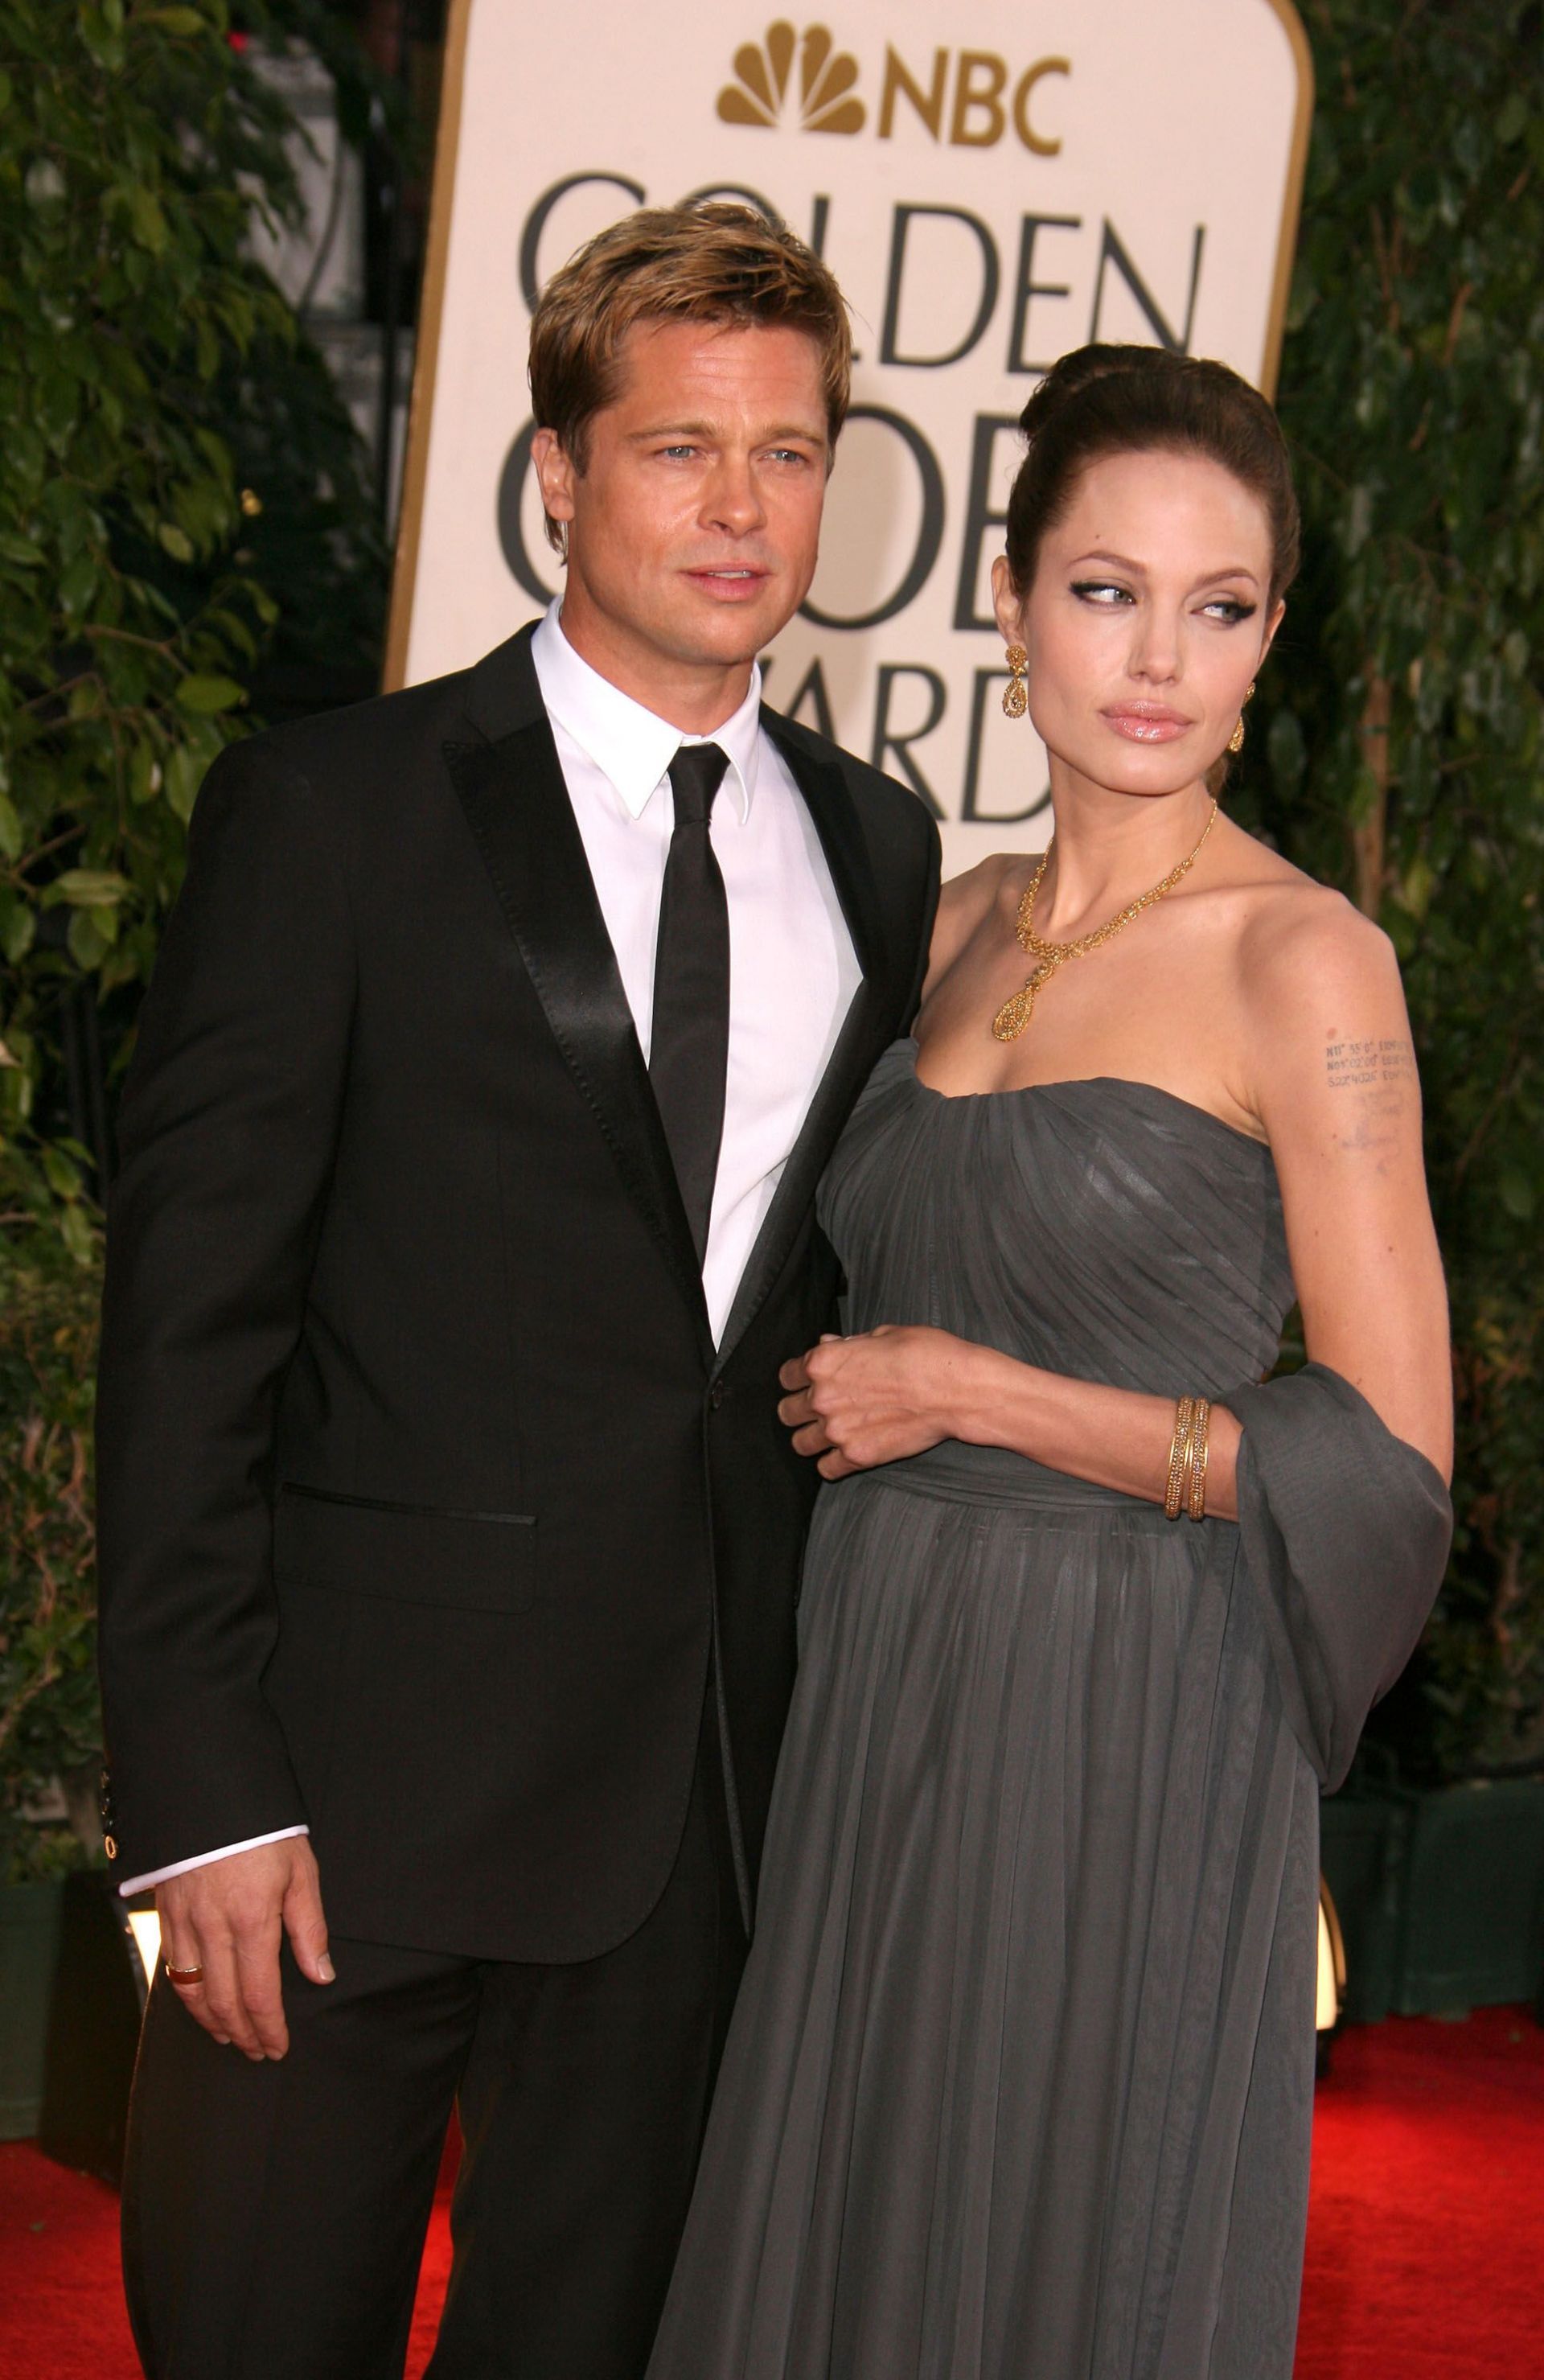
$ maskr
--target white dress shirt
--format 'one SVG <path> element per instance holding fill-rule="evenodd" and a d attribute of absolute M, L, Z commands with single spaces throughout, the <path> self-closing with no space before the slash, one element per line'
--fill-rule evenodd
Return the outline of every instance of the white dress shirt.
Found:
<path fill-rule="evenodd" d="M 703 1287 L 715 1342 L 721 1337 L 742 1274 L 859 981 L 857 960 L 814 823 L 776 747 L 761 729 L 759 669 L 738 710 L 709 736 L 684 733 L 615 687 L 578 656 L 564 636 L 556 603 L 537 628 L 531 652 L 576 819 L 645 1061 L 650 1051 L 655 955 L 663 877 L 675 821 L 668 767 L 681 745 L 713 742 L 729 761 L 711 811 L 711 840 L 724 884 L 730 933 L 730 1022 L 723 1127 L 703 1268 Z"/>
<path fill-rule="evenodd" d="M 729 760 L 711 814 L 711 840 L 726 891 L 731 953 L 730 1024 L 723 1127 L 703 1267 L 703 1286 L 713 1338 L 720 1342 L 739 1282 L 860 980 L 857 958 L 813 820 L 777 748 L 761 728 L 759 668 L 737 711 L 708 736 L 684 732 L 619 690 L 581 658 L 563 635 L 558 600 L 535 630 L 532 657 L 566 786 L 644 1058 L 650 1050 L 655 955 L 663 876 L 675 820 L 668 767 L 682 744 L 716 743 Z M 126 1896 L 239 1851 L 309 1831 L 302 1826 L 222 1848 L 122 1883 Z"/>

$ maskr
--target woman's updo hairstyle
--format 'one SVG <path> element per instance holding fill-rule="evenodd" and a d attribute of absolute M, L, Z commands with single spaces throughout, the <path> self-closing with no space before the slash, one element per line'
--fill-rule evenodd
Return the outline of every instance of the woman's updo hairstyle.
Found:
<path fill-rule="evenodd" d="M 1222 466 L 1260 500 L 1270 526 L 1272 557 L 1269 604 L 1272 606 L 1296 575 L 1300 552 L 1300 518 L 1286 445 L 1272 408 L 1262 395 L 1224 364 L 1138 345 L 1095 344 L 1070 352 L 1052 366 L 1025 407 L 1019 423 L 1028 447 L 1012 488 L 1006 517 L 1006 556 L 1014 586 L 1021 599 L 1030 589 L 1043 537 L 1066 510 L 1080 475 L 1089 465 L 1110 455 L 1157 450 L 1201 455 Z"/>

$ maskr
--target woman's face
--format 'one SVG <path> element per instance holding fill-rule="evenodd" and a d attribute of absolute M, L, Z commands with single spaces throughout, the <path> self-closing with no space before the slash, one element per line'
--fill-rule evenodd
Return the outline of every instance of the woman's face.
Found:
<path fill-rule="evenodd" d="M 993 569 L 997 618 L 1005 638 L 1027 647 L 1028 712 L 1053 761 L 1102 787 L 1138 795 L 1170 795 L 1201 779 L 1227 745 L 1284 608 L 1279 601 L 1267 612 L 1272 544 L 1262 502 L 1227 469 L 1210 459 L 1163 450 L 1106 455 L 1083 471 L 1064 516 L 1043 538 L 1032 585 L 1022 600 L 1013 589 L 1003 559 Z"/>

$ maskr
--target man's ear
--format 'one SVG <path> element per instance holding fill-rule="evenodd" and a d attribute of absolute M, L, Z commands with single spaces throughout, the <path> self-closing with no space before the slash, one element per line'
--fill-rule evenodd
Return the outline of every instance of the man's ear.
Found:
<path fill-rule="evenodd" d="M 575 516 L 574 482 L 577 475 L 571 456 L 561 444 L 555 432 L 548 428 L 539 428 L 533 435 L 530 454 L 547 518 L 563 523 L 571 522 Z"/>

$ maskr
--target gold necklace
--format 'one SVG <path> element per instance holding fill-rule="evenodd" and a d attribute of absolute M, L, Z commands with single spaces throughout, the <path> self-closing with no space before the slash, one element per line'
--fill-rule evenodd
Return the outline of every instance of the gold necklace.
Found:
<path fill-rule="evenodd" d="M 1216 820 L 1218 805 L 1215 799 L 1205 826 L 1193 850 L 1161 880 L 1098 929 L 1072 941 L 1055 942 L 1035 934 L 1033 924 L 1035 900 L 1056 844 L 1054 834 L 1022 897 L 1015 928 L 1021 949 L 1039 962 L 1021 990 L 1011 997 L 997 1013 L 991 1027 L 996 1039 L 1006 1042 L 1017 1038 L 1030 1024 L 1039 994 L 1063 963 L 1086 955 L 1110 940 L 1131 921 L 1174 889 L 1192 868 Z"/>

